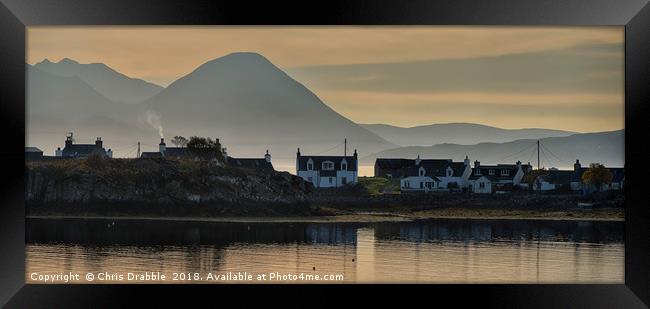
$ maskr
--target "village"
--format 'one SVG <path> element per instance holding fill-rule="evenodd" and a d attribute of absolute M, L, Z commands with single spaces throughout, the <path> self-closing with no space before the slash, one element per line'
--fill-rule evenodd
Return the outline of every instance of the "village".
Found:
<path fill-rule="evenodd" d="M 538 167 L 534 169 L 530 162 L 524 164 L 520 162 L 485 165 L 478 160 L 471 162 L 468 156 L 461 162 L 455 162 L 450 159 L 417 158 L 377 158 L 374 163 L 374 178 L 384 179 L 397 185 L 401 194 L 441 192 L 481 194 L 504 194 L 512 192 L 563 193 L 574 193 L 584 195 L 601 191 L 623 191 L 625 179 L 624 167 L 606 167 L 596 162 L 584 167 L 577 158 L 572 170 L 548 169 Z M 331 189 L 350 187 L 371 177 L 360 177 L 358 152 L 355 148 L 352 155 L 347 155 L 347 138 L 342 156 L 328 155 L 329 156 L 302 154 L 299 147 L 296 153 L 295 174 L 316 188 Z M 163 137 L 160 141 L 158 151 L 140 152 L 138 143 L 137 159 L 175 159 L 214 160 L 214 155 L 203 156 L 196 149 L 214 148 L 226 165 L 230 167 L 249 169 L 274 170 L 268 149 L 260 158 L 236 158 L 228 155 L 225 147 L 221 147 L 219 139 L 193 137 L 189 140 L 177 135 L 172 141 L 176 147 L 168 147 Z M 94 155 L 106 158 L 113 158 L 113 151 L 105 147 L 101 137 L 97 137 L 94 144 L 80 144 L 74 142 L 73 133 L 68 133 L 63 148 L 57 147 L 54 156 L 43 155 L 43 151 L 35 147 L 25 147 L 26 161 L 42 161 L 68 159 L 84 159 Z"/>

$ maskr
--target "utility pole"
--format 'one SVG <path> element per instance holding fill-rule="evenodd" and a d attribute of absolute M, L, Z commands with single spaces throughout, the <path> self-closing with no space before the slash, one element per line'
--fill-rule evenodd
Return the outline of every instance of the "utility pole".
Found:
<path fill-rule="evenodd" d="M 344 157 L 347 156 L 347 138 L 345 138 L 344 141 Z"/>
<path fill-rule="evenodd" d="M 537 156 L 538 170 L 540 170 L 540 142 L 541 141 L 537 140 Z"/>
<path fill-rule="evenodd" d="M 137 158 L 140 158 L 140 143 L 138 140 L 137 147 L 138 147 L 137 150 Z"/>

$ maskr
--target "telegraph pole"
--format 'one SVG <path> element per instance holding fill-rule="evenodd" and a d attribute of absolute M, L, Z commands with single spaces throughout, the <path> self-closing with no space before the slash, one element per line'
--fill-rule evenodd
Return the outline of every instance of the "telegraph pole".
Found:
<path fill-rule="evenodd" d="M 540 142 L 541 141 L 537 140 L 537 156 L 538 170 L 540 170 Z"/>
<path fill-rule="evenodd" d="M 344 157 L 347 156 L 347 138 L 345 138 L 344 141 Z"/>

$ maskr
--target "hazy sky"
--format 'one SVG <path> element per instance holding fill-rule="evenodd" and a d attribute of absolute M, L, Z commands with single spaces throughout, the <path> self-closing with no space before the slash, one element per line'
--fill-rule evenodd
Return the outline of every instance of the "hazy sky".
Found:
<path fill-rule="evenodd" d="M 624 27 L 292 27 L 93 27 L 28 27 L 27 63 L 33 64 L 47 58 L 54 62 L 66 57 L 85 63 L 102 62 L 124 74 L 166 86 L 209 60 L 237 51 L 251 51 L 260 53 L 309 88 L 327 104 L 338 112 L 358 123 L 382 123 L 405 126 L 452 122 L 472 122 L 507 128 L 536 127 L 572 130 L 582 132 L 623 129 L 624 101 Z"/>

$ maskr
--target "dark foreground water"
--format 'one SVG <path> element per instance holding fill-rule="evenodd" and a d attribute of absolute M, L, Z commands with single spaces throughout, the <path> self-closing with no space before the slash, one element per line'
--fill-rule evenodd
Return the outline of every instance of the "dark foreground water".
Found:
<path fill-rule="evenodd" d="M 624 283 L 624 261 L 623 222 L 520 220 L 439 220 L 408 222 L 364 223 L 230 223 L 128 220 L 34 219 L 27 219 L 26 282 L 47 282 L 65 283 L 65 275 L 73 283 L 88 283 L 86 275 L 91 272 L 94 283 L 120 282 L 125 283 L 184 283 L 207 282 L 222 283 L 237 282 L 264 283 L 285 281 L 300 283 L 366 282 L 475 283 Z M 74 274 L 79 274 L 79 281 L 74 281 Z M 158 274 L 165 274 L 165 280 L 161 280 Z"/>

